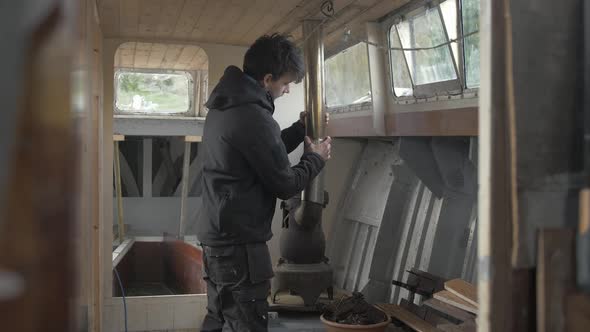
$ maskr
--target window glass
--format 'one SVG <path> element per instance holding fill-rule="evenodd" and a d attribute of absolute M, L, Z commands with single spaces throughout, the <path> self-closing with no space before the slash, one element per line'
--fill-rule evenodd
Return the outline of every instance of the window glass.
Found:
<path fill-rule="evenodd" d="M 480 66 L 479 45 L 479 34 L 477 33 L 465 38 L 464 43 L 465 72 L 466 78 L 466 84 L 468 88 L 474 88 L 479 87 L 480 81 L 480 74 L 479 70 Z M 462 0 L 463 32 L 464 35 L 479 30 L 479 0 Z"/>
<path fill-rule="evenodd" d="M 434 49 L 414 51 L 405 51 L 406 58 L 408 62 L 410 73 L 415 85 L 420 85 L 456 79 L 456 72 L 454 67 L 451 53 L 448 47 L 439 47 Z M 424 48 L 438 45 L 447 41 L 443 28 L 443 25 L 437 7 L 433 7 L 405 21 L 403 21 L 397 26 L 403 48 Z"/>
<path fill-rule="evenodd" d="M 448 0 L 441 3 L 440 7 L 449 40 L 456 40 L 458 31 L 457 24 L 457 4 L 456 0 Z M 459 44 L 456 42 L 450 44 L 453 54 L 454 60 L 456 65 L 458 65 Z"/>
<path fill-rule="evenodd" d="M 119 112 L 142 113 L 161 113 L 170 114 L 187 112 L 190 108 L 189 83 L 189 73 L 158 73 L 121 71 L 116 74 L 116 107 Z"/>
<path fill-rule="evenodd" d="M 409 96 L 413 96 L 413 89 L 411 80 L 408 72 L 408 68 L 404 56 L 403 51 L 397 50 L 391 50 L 391 69 L 393 76 L 393 80 L 394 92 L 397 97 Z M 395 25 L 391 27 L 390 34 L 390 46 L 393 48 L 401 48 L 398 34 Z"/>
<path fill-rule="evenodd" d="M 365 43 L 359 43 L 349 48 L 342 52 L 331 57 L 325 61 L 325 80 L 326 102 L 328 106 L 336 106 L 347 105 L 371 101 L 369 70 L 367 48 Z"/>

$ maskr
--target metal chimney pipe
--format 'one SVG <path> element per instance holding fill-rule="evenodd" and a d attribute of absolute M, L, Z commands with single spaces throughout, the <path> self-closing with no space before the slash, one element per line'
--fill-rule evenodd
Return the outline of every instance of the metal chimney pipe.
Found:
<path fill-rule="evenodd" d="M 304 38 L 303 49 L 306 75 L 304 80 L 305 94 L 305 106 L 308 113 L 306 131 L 306 135 L 309 136 L 314 143 L 318 143 L 325 138 L 324 103 L 324 63 L 323 30 L 321 24 L 321 20 L 303 20 L 303 34 Z M 322 207 L 326 204 L 324 196 L 324 177 L 322 171 L 305 189 L 302 196 L 302 200 L 315 203 L 321 205 Z"/>
<path fill-rule="evenodd" d="M 321 225 L 323 209 L 327 203 L 327 196 L 324 191 L 323 171 L 305 188 L 301 198 L 297 196 L 285 201 L 283 205 L 283 228 L 281 233 L 280 248 L 281 257 L 274 271 L 275 277 L 272 282 L 271 296 L 273 303 L 276 303 L 276 294 L 282 290 L 288 290 L 302 297 L 304 303 L 304 307 L 313 308 L 322 292 L 327 290 L 329 299 L 333 299 L 333 272 L 325 255 L 325 237 Z M 317 143 L 324 139 L 325 122 L 324 117 L 324 60 L 321 22 L 317 20 L 303 20 L 303 46 L 306 74 L 304 82 L 305 88 L 305 107 L 308 112 L 306 132 L 313 142 Z"/>

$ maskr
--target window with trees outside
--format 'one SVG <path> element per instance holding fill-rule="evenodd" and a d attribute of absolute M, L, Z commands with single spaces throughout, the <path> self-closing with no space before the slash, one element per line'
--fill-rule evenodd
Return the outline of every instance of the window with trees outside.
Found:
<path fill-rule="evenodd" d="M 427 97 L 437 95 L 446 95 L 459 93 L 468 88 L 477 88 L 479 84 L 479 36 L 477 32 L 479 28 L 479 0 L 444 0 L 438 1 L 426 2 L 408 9 L 404 12 L 396 13 L 389 31 L 390 60 L 393 91 L 396 97 Z M 456 39 L 462 35 L 469 35 L 461 42 L 449 42 Z"/>
<path fill-rule="evenodd" d="M 191 110 L 191 99 L 193 88 L 193 83 L 192 76 L 187 72 L 145 72 L 129 70 L 119 70 L 115 75 L 115 106 L 118 113 L 164 114 L 175 115 L 187 113 Z"/>
<path fill-rule="evenodd" d="M 325 60 L 325 95 L 327 107 L 349 105 L 372 101 L 371 94 L 367 47 L 365 43 L 359 43 Z"/>

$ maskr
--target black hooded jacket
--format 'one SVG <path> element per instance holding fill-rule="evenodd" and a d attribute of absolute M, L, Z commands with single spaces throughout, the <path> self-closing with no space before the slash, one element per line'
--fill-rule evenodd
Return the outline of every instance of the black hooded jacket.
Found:
<path fill-rule="evenodd" d="M 266 242 L 272 237 L 271 226 L 277 198 L 287 199 L 302 191 L 311 180 L 319 174 L 325 163 L 319 154 L 308 152 L 304 153 L 299 163 L 291 168 L 288 158 L 288 153 L 295 149 L 303 140 L 305 132 L 303 124 L 297 123 L 281 132 L 278 124 L 272 117 L 274 110 L 274 104 L 269 94 L 252 79 L 235 66 L 231 66 L 226 69 L 222 78 L 213 91 L 206 105 L 210 109 L 204 125 L 203 141 L 198 151 L 203 154 L 202 182 L 203 212 L 197 224 L 197 236 L 200 242 L 209 246 L 218 246 Z"/>

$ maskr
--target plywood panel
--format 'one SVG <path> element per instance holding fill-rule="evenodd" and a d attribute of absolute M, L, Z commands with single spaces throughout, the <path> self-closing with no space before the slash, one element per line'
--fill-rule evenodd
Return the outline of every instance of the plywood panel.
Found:
<path fill-rule="evenodd" d="M 227 41 L 230 44 L 244 44 L 240 39 L 245 31 L 249 31 L 257 22 L 260 18 L 261 13 L 259 7 L 265 0 L 254 0 L 250 5 L 245 8 L 243 13 L 236 23 L 232 25 L 230 29 L 225 32 L 220 38 Z M 252 40 L 248 45 L 252 43 L 255 40 Z"/>
<path fill-rule="evenodd" d="M 440 330 L 420 318 L 414 314 L 403 308 L 397 305 L 393 304 L 377 304 L 378 307 L 391 317 L 403 322 L 405 324 L 410 327 L 414 330 L 420 332 L 436 332 Z"/>
<path fill-rule="evenodd" d="M 186 0 L 177 22 L 172 36 L 178 39 L 188 39 L 194 28 L 201 16 L 204 10 L 208 0 Z"/>
<path fill-rule="evenodd" d="M 182 45 L 168 44 L 129 42 L 121 45 L 117 50 L 115 56 L 115 67 L 132 68 L 165 69 L 192 70 L 208 70 L 208 57 L 202 48 L 192 45 Z"/>
<path fill-rule="evenodd" d="M 454 279 L 449 281 L 445 282 L 445 289 L 473 305 L 474 306 L 478 306 L 477 297 L 477 290 L 475 286 L 463 280 L 459 279 Z"/>
<path fill-rule="evenodd" d="M 467 312 L 448 304 L 436 299 L 431 299 L 424 301 L 423 305 L 430 307 L 435 310 L 445 314 L 461 321 L 471 321 L 475 319 L 475 317 Z"/>
<path fill-rule="evenodd" d="M 475 314 L 478 314 L 478 308 L 469 303 L 470 302 L 465 301 L 452 293 L 448 291 L 444 290 L 434 294 L 434 298 L 448 304 Z"/>
<path fill-rule="evenodd" d="M 159 23 L 156 30 L 156 36 L 161 38 L 162 37 L 170 37 L 174 32 L 176 25 L 181 14 L 186 1 L 184 0 L 167 0 L 162 6 L 161 15 Z"/>
<path fill-rule="evenodd" d="M 566 301 L 566 296 L 574 290 L 575 286 L 575 253 L 574 249 L 575 237 L 573 230 L 564 228 L 565 229 L 545 229 L 539 230 L 538 236 L 537 267 L 536 272 L 537 284 L 536 282 L 537 301 L 536 305 L 537 309 L 537 328 L 539 332 L 561 332 L 565 331 Z"/>
<path fill-rule="evenodd" d="M 106 35 L 111 36 L 117 35 L 119 32 L 119 24 L 120 14 L 119 1 L 115 0 L 105 0 L 101 2 L 100 12 L 101 20 L 103 24 L 103 31 Z"/>
<path fill-rule="evenodd" d="M 122 36 L 137 36 L 139 24 L 139 0 L 120 0 L 119 3 L 120 14 L 119 31 Z M 102 21 L 103 17 L 101 17 L 101 25 L 105 25 Z M 115 37 L 111 36 L 107 35 L 107 37 Z"/>
<path fill-rule="evenodd" d="M 226 7 L 226 1 L 216 0 L 218 1 L 208 2 L 200 18 L 191 33 L 191 39 L 199 41 L 214 41 L 215 30 L 214 30 L 216 23 L 220 21 L 225 13 Z"/>
<path fill-rule="evenodd" d="M 248 29 L 242 30 L 239 39 L 243 41 L 243 43 L 248 43 L 249 40 L 253 41 L 265 33 L 271 27 L 276 23 L 284 19 L 280 12 L 285 10 L 286 7 L 284 1 L 268 1 L 268 0 L 260 4 L 256 22 Z M 289 7 L 292 7 L 288 4 Z M 273 31 L 268 33 L 275 32 Z"/>
<path fill-rule="evenodd" d="M 213 29 L 213 33 L 206 39 L 215 40 L 224 40 L 229 31 L 236 26 L 241 17 L 247 13 L 248 9 L 253 7 L 256 8 L 256 1 L 227 0 L 223 14 L 220 16 Z M 244 26 L 240 32 L 245 30 Z"/>
<path fill-rule="evenodd" d="M 334 17 L 328 20 L 320 11 L 324 0 L 209 0 L 102 0 L 100 4 L 101 24 L 107 37 L 132 37 L 155 38 L 170 37 L 178 40 L 182 39 L 248 46 L 260 35 L 276 32 L 291 34 L 295 40 L 301 39 L 301 20 L 305 18 L 317 18 L 325 20 L 327 32 L 331 34 L 336 31 L 341 32 L 345 27 L 361 26 L 368 20 L 376 20 L 409 0 L 334 0 Z"/>
<path fill-rule="evenodd" d="M 316 15 L 320 13 L 321 4 L 324 2 L 320 0 L 307 0 L 303 3 L 298 6 L 291 12 L 287 16 L 278 26 L 273 27 L 273 29 L 282 33 L 288 34 L 292 34 L 292 32 L 301 26 L 301 21 L 305 18 L 320 17 Z"/>
<path fill-rule="evenodd" d="M 156 35 L 157 28 L 159 23 L 160 15 L 162 4 L 160 0 L 141 0 L 140 3 L 140 13 L 139 20 L 138 35 L 142 37 L 152 37 Z"/>

